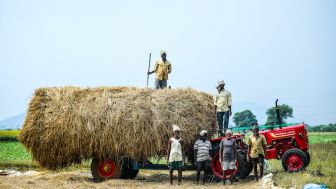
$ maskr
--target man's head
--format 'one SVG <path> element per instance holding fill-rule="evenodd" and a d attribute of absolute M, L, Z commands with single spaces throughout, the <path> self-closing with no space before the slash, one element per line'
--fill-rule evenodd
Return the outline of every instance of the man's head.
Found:
<path fill-rule="evenodd" d="M 254 135 L 259 135 L 259 129 L 258 124 L 259 123 L 256 122 L 252 123 L 252 131 Z"/>
<path fill-rule="evenodd" d="M 167 54 L 166 51 L 162 50 L 161 49 L 160 53 L 162 60 L 164 60 L 165 62 Z"/>
<path fill-rule="evenodd" d="M 232 136 L 232 130 L 228 129 L 229 130 L 226 130 L 225 134 L 226 138 L 231 138 Z"/>
<path fill-rule="evenodd" d="M 219 80 L 216 88 L 217 88 L 218 92 L 222 91 L 224 89 L 225 83 L 223 80 Z"/>
<path fill-rule="evenodd" d="M 180 135 L 180 129 L 177 125 L 173 125 L 173 131 L 174 137 L 179 137 Z"/>
<path fill-rule="evenodd" d="M 199 134 L 200 134 L 200 139 L 204 141 L 205 140 L 207 139 L 207 131 L 206 130 L 202 130 Z"/>

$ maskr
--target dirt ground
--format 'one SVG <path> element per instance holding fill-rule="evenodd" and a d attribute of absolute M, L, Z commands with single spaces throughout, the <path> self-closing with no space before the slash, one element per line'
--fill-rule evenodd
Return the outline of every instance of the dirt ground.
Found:
<path fill-rule="evenodd" d="M 116 188 L 193 188 L 203 188 L 207 187 L 216 188 L 223 188 L 222 183 L 208 183 L 205 185 L 196 185 L 195 180 L 195 172 L 191 171 L 185 171 L 183 177 L 182 183 L 179 187 L 176 181 L 172 187 L 168 182 L 168 175 L 166 171 L 155 171 L 141 170 L 135 180 L 122 180 L 120 179 L 110 180 L 100 183 L 95 183 L 90 172 L 72 171 L 74 172 L 39 172 L 31 171 L 24 173 L 12 174 L 0 176 L 0 189 L 17 189 L 21 188 L 34 189 L 39 188 L 44 189 L 59 188 L 70 189 L 68 188 L 93 189 Z M 224 187 L 229 189 L 242 188 L 257 189 L 264 188 L 274 188 L 271 178 L 262 180 L 257 183 L 253 181 L 253 175 L 233 185 L 227 185 Z"/>

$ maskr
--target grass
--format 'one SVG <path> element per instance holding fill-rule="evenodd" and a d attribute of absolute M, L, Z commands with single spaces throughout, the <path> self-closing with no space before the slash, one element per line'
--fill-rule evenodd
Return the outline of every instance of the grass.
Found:
<path fill-rule="evenodd" d="M 310 148 L 311 161 L 309 165 L 305 171 L 297 173 L 288 173 L 284 171 L 280 160 L 273 160 L 269 161 L 272 168 L 272 172 L 274 175 L 274 179 L 276 183 L 280 186 L 287 188 L 294 186 L 297 188 L 301 188 L 304 184 L 309 183 L 314 183 L 325 184 L 331 188 L 336 188 L 336 170 L 335 172 L 336 164 L 336 157 L 334 153 L 336 150 L 336 132 L 308 132 Z"/>
<path fill-rule="evenodd" d="M 336 144 L 336 132 L 310 132 L 308 133 L 309 139 L 310 144 L 321 144 L 332 143 Z"/>
<path fill-rule="evenodd" d="M 312 183 L 325 184 L 331 188 L 336 188 L 336 170 L 335 172 L 336 164 L 336 157 L 334 153 L 336 150 L 336 143 L 326 143 L 322 144 L 311 144 L 310 147 L 311 162 L 305 171 L 297 173 L 288 173 L 283 170 L 280 160 L 271 160 L 270 163 L 274 177 L 275 183 L 282 187 L 289 188 L 293 186 L 300 189 L 304 185 L 308 183 Z"/>
<path fill-rule="evenodd" d="M 7 169 L 24 170 L 32 168 L 36 168 L 37 166 L 36 164 L 32 162 L 32 159 L 30 153 L 26 151 L 22 144 L 21 144 L 17 142 L 0 142 L 0 169 L 4 169 L 5 168 Z"/>
<path fill-rule="evenodd" d="M 9 161 L 26 160 L 30 161 L 31 160 L 31 156 L 30 153 L 27 152 L 23 146 L 23 145 L 17 142 L 0 142 L 1 147 L 0 150 L 0 160 L 5 161 Z"/>
<path fill-rule="evenodd" d="M 24 171 L 32 169 L 44 170 L 45 169 L 39 167 L 37 163 L 33 161 L 30 153 L 26 151 L 26 150 L 22 144 L 17 142 L 0 142 L 0 169 L 10 169 Z M 84 170 L 82 169 L 88 170 L 90 167 L 90 160 L 88 160 L 79 165 L 74 165 L 67 168 L 58 171 L 64 171 L 64 170 L 68 171 L 77 170 Z"/>
<path fill-rule="evenodd" d="M 331 188 L 336 188 L 336 157 L 334 153 L 336 150 L 336 132 L 330 133 L 319 133 L 311 132 L 309 135 L 310 146 L 311 162 L 305 171 L 298 173 L 288 173 L 283 170 L 280 160 L 271 160 L 270 163 L 274 177 L 275 183 L 280 186 L 287 188 L 294 186 L 297 188 L 302 188 L 300 187 L 307 183 L 318 183 L 327 185 Z M 26 170 L 35 169 L 41 170 L 36 163 L 33 162 L 31 156 L 19 142 L 0 142 L 0 169 Z M 90 169 L 90 159 L 81 165 L 75 165 L 59 171 L 85 170 L 86 171 Z M 0 131 L 0 136 L 12 134 L 12 136 L 16 136 L 19 131 Z M 165 163 L 165 161 L 161 159 L 160 163 Z M 157 162 L 153 158 L 153 162 Z"/>

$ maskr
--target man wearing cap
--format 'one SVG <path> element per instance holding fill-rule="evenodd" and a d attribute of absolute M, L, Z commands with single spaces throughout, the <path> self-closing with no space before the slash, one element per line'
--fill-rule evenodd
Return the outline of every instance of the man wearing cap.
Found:
<path fill-rule="evenodd" d="M 178 126 L 174 125 L 173 126 L 173 137 L 169 139 L 168 145 L 167 156 L 169 171 L 169 180 L 172 186 L 173 182 L 173 172 L 176 168 L 178 171 L 178 185 L 180 185 L 182 177 L 182 172 L 184 156 L 183 149 L 183 141 L 181 137 L 180 136 L 180 129 Z"/>
<path fill-rule="evenodd" d="M 211 142 L 207 139 L 207 131 L 205 130 L 203 130 L 199 133 L 200 135 L 199 139 L 195 142 L 194 147 L 194 159 L 195 163 L 194 163 L 197 167 L 197 174 L 196 178 L 197 184 L 199 184 L 200 172 L 204 170 L 203 184 L 205 184 L 206 179 L 208 175 L 210 168 L 210 162 L 211 158 L 212 150 Z"/>
<path fill-rule="evenodd" d="M 230 180 L 232 185 L 233 183 L 233 174 L 235 167 L 236 169 L 235 163 L 237 158 L 236 141 L 231 137 L 232 135 L 232 131 L 230 130 L 226 130 L 225 135 L 226 137 L 221 141 L 220 146 L 219 155 L 219 159 L 222 165 L 223 173 L 223 183 L 224 185 L 227 177 L 227 173 L 230 172 Z"/>
<path fill-rule="evenodd" d="M 155 72 L 156 73 L 155 86 L 156 89 L 162 89 L 167 88 L 167 85 L 168 75 L 171 73 L 172 69 L 171 63 L 166 59 L 167 54 L 166 51 L 161 50 L 160 54 L 161 56 L 161 60 L 158 60 L 155 65 L 154 70 L 150 72 L 148 72 L 149 75 Z"/>
<path fill-rule="evenodd" d="M 233 115 L 232 114 L 231 110 L 232 102 L 231 93 L 228 91 L 224 89 L 225 84 L 223 80 L 220 80 L 219 82 L 218 80 L 217 91 L 216 95 L 214 95 L 214 102 L 217 119 L 217 120 L 219 127 L 219 133 L 222 137 L 223 133 L 223 128 L 225 133 L 225 130 L 227 130 L 229 121 L 229 116 Z M 224 129 L 223 127 L 224 124 Z"/>
<path fill-rule="evenodd" d="M 257 181 L 262 178 L 263 174 L 264 161 L 266 148 L 266 144 L 267 144 L 266 140 L 264 136 L 259 134 L 259 130 L 258 123 L 257 124 L 256 122 L 252 124 L 252 129 L 253 135 L 249 137 L 247 144 L 248 144 L 248 148 L 247 159 L 248 161 L 252 161 L 253 165 L 255 180 Z M 257 169 L 259 163 L 260 171 L 260 176 L 258 176 L 258 171 Z"/>

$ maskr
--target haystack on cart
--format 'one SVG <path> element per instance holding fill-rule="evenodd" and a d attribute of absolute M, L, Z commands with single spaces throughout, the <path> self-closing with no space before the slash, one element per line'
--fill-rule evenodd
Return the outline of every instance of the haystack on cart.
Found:
<path fill-rule="evenodd" d="M 115 178 L 134 179 L 138 173 L 140 169 L 167 169 L 166 164 L 152 164 L 147 159 L 156 155 L 161 156 L 166 154 L 165 150 L 168 140 L 172 133 L 171 125 L 176 124 L 180 126 L 185 144 L 187 161 L 186 169 L 193 169 L 193 145 L 201 129 L 211 130 L 214 122 L 213 112 L 214 108 L 212 96 L 202 92 L 191 89 L 172 89 L 162 90 L 142 89 L 131 87 L 111 87 L 89 88 L 84 89 L 76 87 L 54 87 L 37 89 L 30 103 L 23 127 L 18 139 L 31 153 L 34 160 L 42 167 L 55 170 L 69 166 L 92 158 L 91 170 L 94 178 L 98 181 Z M 282 164 L 285 170 L 291 172 L 300 171 L 309 164 L 308 137 L 304 124 L 282 125 L 280 114 L 277 110 L 279 120 L 276 126 L 265 126 L 261 133 L 267 138 L 267 159 L 282 159 Z M 238 154 L 237 169 L 233 172 L 236 177 L 244 178 L 250 174 L 252 167 L 246 160 L 246 145 L 238 128 L 234 137 L 237 141 Z M 221 178 L 221 168 L 218 158 L 219 144 L 222 138 L 211 138 L 213 148 L 212 169 L 215 178 Z"/>

